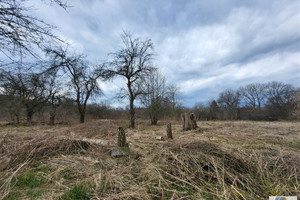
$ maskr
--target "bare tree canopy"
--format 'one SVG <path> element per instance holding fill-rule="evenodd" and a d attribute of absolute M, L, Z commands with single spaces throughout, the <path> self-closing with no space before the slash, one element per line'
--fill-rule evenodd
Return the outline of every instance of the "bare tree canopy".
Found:
<path fill-rule="evenodd" d="M 12 62 L 16 61 L 19 57 L 19 55 L 30 55 L 35 57 L 39 57 L 39 56 L 36 50 L 39 49 L 43 49 L 51 43 L 61 41 L 57 36 L 53 34 L 52 30 L 55 28 L 51 25 L 29 14 L 30 9 L 24 6 L 25 1 L 11 0 L 0 0 L 0 52 L 7 58 Z M 65 2 L 58 0 L 51 0 L 50 3 L 55 3 L 64 8 L 64 9 L 68 6 Z"/>
<path fill-rule="evenodd" d="M 252 107 L 253 108 L 258 108 L 258 110 L 260 110 L 264 101 L 266 96 L 265 94 L 266 88 L 266 84 L 256 83 L 252 83 L 240 88 L 239 91 L 241 95 L 244 99 L 247 105 Z"/>
<path fill-rule="evenodd" d="M 268 83 L 266 87 L 267 101 L 266 105 L 268 109 L 268 114 L 269 118 L 273 120 L 278 119 L 288 119 L 289 115 L 290 117 L 296 107 L 295 96 L 297 91 L 292 85 L 274 81 L 269 83 Z"/>
<path fill-rule="evenodd" d="M 231 89 L 228 89 L 220 93 L 218 100 L 219 105 L 224 109 L 227 111 L 230 116 L 230 119 L 237 119 L 237 112 L 239 107 L 240 101 L 240 93 Z"/>
<path fill-rule="evenodd" d="M 140 96 L 140 99 L 142 103 L 146 108 L 148 112 L 151 122 L 152 125 L 156 125 L 163 111 L 163 104 L 166 98 L 166 83 L 165 78 L 158 70 L 154 70 L 148 77 L 145 81 L 146 82 L 142 85 L 144 93 L 144 94 Z"/>
<path fill-rule="evenodd" d="M 167 86 L 166 92 L 168 103 L 172 110 L 172 113 L 175 114 L 175 109 L 180 106 L 179 99 L 178 101 L 179 97 L 180 91 L 179 87 L 173 84 L 171 84 Z"/>
<path fill-rule="evenodd" d="M 18 102 L 19 104 L 24 106 L 26 110 L 27 120 L 28 123 L 31 123 L 32 118 L 33 114 L 43 106 L 43 104 L 47 103 L 50 97 L 54 95 L 55 91 L 54 84 L 54 80 L 55 74 L 43 74 L 31 72 L 26 73 L 24 72 L 15 73 L 2 71 L 2 78 L 1 83 L 2 93 L 8 96 L 14 103 Z M 14 114 L 18 117 L 19 113 L 14 108 Z"/>
<path fill-rule="evenodd" d="M 153 44 L 150 39 L 142 41 L 138 38 L 133 38 L 132 33 L 125 32 L 121 35 L 123 47 L 118 51 L 111 53 L 112 60 L 109 64 L 110 68 L 107 73 L 112 77 L 117 75 L 125 78 L 126 80 L 127 90 L 123 89 L 122 91 L 128 91 L 125 93 L 123 93 L 122 97 L 129 97 L 130 115 L 130 127 L 133 128 L 135 127 L 135 117 L 134 102 L 137 97 L 143 93 L 141 85 L 143 81 L 154 69 L 152 64 L 153 56 Z"/>
<path fill-rule="evenodd" d="M 80 113 L 80 122 L 84 123 L 85 119 L 86 107 L 88 99 L 93 95 L 99 95 L 103 93 L 97 81 L 104 76 L 104 70 L 103 72 L 104 65 L 92 66 L 88 65 L 83 54 L 71 54 L 65 49 L 60 48 L 55 50 L 49 49 L 47 51 L 48 54 L 51 55 L 53 63 L 49 69 L 50 71 L 54 69 L 62 69 L 69 77 L 70 85 L 72 90 L 75 95 L 75 97 L 79 113 Z"/>

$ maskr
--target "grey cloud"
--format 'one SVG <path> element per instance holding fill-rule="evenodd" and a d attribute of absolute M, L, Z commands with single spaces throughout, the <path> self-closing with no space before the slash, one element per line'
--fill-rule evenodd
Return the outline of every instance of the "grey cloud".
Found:
<path fill-rule="evenodd" d="M 189 105 L 198 100 L 207 99 L 218 94 L 222 89 L 256 81 L 273 80 L 283 81 L 299 86 L 300 53 L 300 5 L 298 0 L 255 0 L 251 1 L 229 0 L 224 1 L 214 0 L 206 1 L 192 0 L 188 1 L 176 0 L 154 0 L 150 1 L 128 0 L 75 0 L 70 2 L 74 6 L 67 12 L 56 7 L 47 6 L 39 0 L 33 1 L 38 8 L 34 13 L 46 21 L 57 26 L 61 30 L 57 33 L 65 38 L 82 51 L 88 54 L 89 58 L 93 60 L 104 60 L 109 52 L 117 50 L 120 46 L 120 35 L 123 30 L 132 31 L 137 37 L 150 38 L 154 41 L 156 54 L 155 61 L 170 82 L 175 83 L 183 90 L 183 98 L 187 99 Z M 103 85 L 104 90 L 111 93 L 107 86 Z"/>

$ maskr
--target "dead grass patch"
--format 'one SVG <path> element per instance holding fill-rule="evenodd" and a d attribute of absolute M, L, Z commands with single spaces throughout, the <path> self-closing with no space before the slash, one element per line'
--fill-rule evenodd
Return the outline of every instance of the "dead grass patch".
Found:
<path fill-rule="evenodd" d="M 166 134 L 166 126 L 162 124 L 158 126 L 150 126 L 148 122 L 140 122 L 137 129 L 125 129 L 130 149 L 129 157 L 115 158 L 109 157 L 109 151 L 115 143 L 117 128 L 127 124 L 123 121 L 98 120 L 92 122 L 71 126 L 60 126 L 55 128 L 45 127 L 38 127 L 3 129 L 0 133 L 1 184 L 0 195 L 17 199 L 60 199 L 58 198 L 69 199 L 77 195 L 84 198 L 97 199 L 200 199 L 264 199 L 272 195 L 299 195 L 300 170 L 299 165 L 300 161 L 298 148 L 288 146 L 299 139 L 299 124 L 279 122 L 279 124 L 266 122 L 199 122 L 200 130 L 182 132 L 180 122 L 172 124 L 174 140 L 157 141 L 154 137 Z M 32 173 L 44 180 L 41 187 L 27 189 L 27 192 L 22 191 L 19 186 L 14 184 L 13 177 L 24 176 Z M 91 140 L 101 139 L 109 141 L 109 145 L 105 146 L 88 142 L 87 138 Z M 277 144 L 273 141 L 285 141 L 281 144 Z M 30 174 L 31 178 L 36 176 Z"/>

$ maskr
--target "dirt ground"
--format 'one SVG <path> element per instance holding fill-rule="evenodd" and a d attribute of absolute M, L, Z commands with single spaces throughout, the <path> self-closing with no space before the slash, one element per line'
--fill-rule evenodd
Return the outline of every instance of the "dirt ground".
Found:
<path fill-rule="evenodd" d="M 166 139 L 166 121 L 160 121 L 158 126 L 151 126 L 148 121 L 137 121 L 137 129 L 126 128 L 128 122 L 123 120 L 94 120 L 83 124 L 61 125 L 52 126 L 44 125 L 27 126 L 23 125 L 16 126 L 3 123 L 0 126 L 0 199 L 208 199 L 266 199 L 270 196 L 283 195 L 300 197 L 300 122 L 265 122 L 243 121 L 199 121 L 197 130 L 183 132 L 180 121 L 172 121 L 173 139 Z M 110 156 L 110 151 L 116 147 L 118 127 L 124 127 L 129 145 L 129 156 L 115 158 Z M 163 136 L 165 140 L 157 140 L 157 136 Z"/>

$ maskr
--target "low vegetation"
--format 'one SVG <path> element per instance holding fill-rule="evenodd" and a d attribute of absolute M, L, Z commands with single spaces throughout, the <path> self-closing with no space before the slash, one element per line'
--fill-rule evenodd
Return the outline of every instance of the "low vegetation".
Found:
<path fill-rule="evenodd" d="M 0 156 L 1 160 L 0 169 L 0 199 L 170 199 L 266 199 L 272 195 L 299 195 L 300 181 L 299 153 L 300 149 L 300 124 L 295 122 L 262 122 L 240 121 L 211 121 L 198 123 L 200 129 L 182 132 L 180 122 L 172 121 L 173 139 L 160 141 L 154 138 L 162 135 L 166 138 L 166 122 L 161 122 L 156 126 L 148 125 L 146 121 L 137 120 L 136 129 L 125 129 L 126 135 L 130 150 L 129 156 L 114 158 L 109 155 L 110 150 L 116 146 L 117 136 L 117 130 L 119 126 L 126 127 L 127 121 L 119 120 L 96 120 L 87 123 L 70 126 L 66 125 L 49 126 L 45 125 L 35 126 L 18 126 L 2 125 L 0 131 Z"/>

